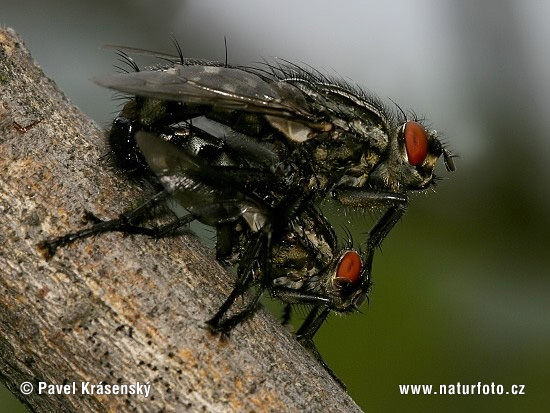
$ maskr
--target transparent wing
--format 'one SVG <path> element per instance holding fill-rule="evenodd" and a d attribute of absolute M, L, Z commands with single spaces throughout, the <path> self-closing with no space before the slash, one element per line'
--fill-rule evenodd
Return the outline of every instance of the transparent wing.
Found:
<path fill-rule="evenodd" d="M 194 131 L 200 130 L 213 140 L 218 141 L 223 141 L 224 145 L 240 155 L 250 163 L 254 163 L 264 170 L 274 166 L 280 162 L 284 155 L 277 151 L 274 145 L 262 141 L 241 133 L 236 132 L 228 125 L 209 119 L 203 115 L 190 120 Z"/>
<path fill-rule="evenodd" d="M 164 70 L 151 70 L 136 72 L 115 74 L 97 77 L 93 81 L 102 86 L 130 94 L 166 100 L 180 101 L 192 104 L 208 105 L 233 110 L 240 110 L 314 122 L 315 118 L 301 91 L 295 87 L 286 82 L 263 78 L 242 68 L 198 65 L 184 65 L 176 64 L 172 67 Z"/>
<path fill-rule="evenodd" d="M 202 159 L 191 154 L 151 133 L 140 131 L 136 133 L 136 141 L 147 162 L 164 187 L 173 197 L 175 201 L 190 212 L 198 216 L 199 220 L 208 225 L 213 225 L 233 221 L 241 217 L 248 223 L 253 230 L 257 230 L 265 224 L 267 214 L 251 196 L 245 196 L 236 189 L 255 179 L 255 174 L 243 174 L 239 167 L 236 171 L 226 167 L 218 168 L 209 167 Z M 265 179 L 265 173 L 260 175 Z"/>

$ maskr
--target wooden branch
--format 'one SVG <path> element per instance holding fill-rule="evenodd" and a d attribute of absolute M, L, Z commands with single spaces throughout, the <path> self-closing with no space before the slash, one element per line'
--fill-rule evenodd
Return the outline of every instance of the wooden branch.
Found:
<path fill-rule="evenodd" d="M 310 411 L 361 411 L 323 369 L 271 315 L 261 309 L 251 320 L 236 328 L 228 340 L 221 340 L 204 329 L 204 323 L 218 308 L 231 289 L 233 277 L 217 263 L 212 254 L 194 236 L 188 235 L 155 241 L 144 237 L 107 234 L 63 248 L 48 262 L 36 251 L 36 242 L 80 228 L 84 211 L 90 211 L 102 218 L 112 218 L 145 194 L 111 171 L 101 159 L 107 151 L 103 132 L 72 105 L 34 63 L 28 51 L 11 29 L 0 31 L 0 377 L 14 394 L 33 411 L 47 412 L 126 411 Z M 93 384 L 150 384 L 150 396 L 82 394 L 82 382 Z M 76 394 L 38 394 L 39 382 L 61 385 L 75 383 Z M 29 395 L 21 394 L 20 384 L 30 382 L 35 390 Z"/>

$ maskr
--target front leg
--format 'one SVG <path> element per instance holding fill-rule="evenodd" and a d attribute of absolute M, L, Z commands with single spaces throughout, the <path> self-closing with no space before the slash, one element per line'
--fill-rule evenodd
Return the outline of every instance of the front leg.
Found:
<path fill-rule="evenodd" d="M 405 213 L 408 202 L 408 198 L 406 194 L 381 191 L 369 191 L 359 188 L 351 188 L 353 189 L 338 190 L 333 193 L 334 198 L 344 205 L 355 207 L 387 207 L 386 212 L 375 225 L 368 235 L 367 246 L 370 249 L 378 248 L 393 227 Z"/>
<path fill-rule="evenodd" d="M 340 380 L 332 370 L 324 361 L 321 355 L 314 344 L 313 337 L 319 329 L 330 313 L 330 307 L 315 306 L 310 312 L 296 334 L 297 339 L 314 357 L 340 386 L 345 390 L 346 388 L 345 384 Z"/>
<path fill-rule="evenodd" d="M 370 288 L 371 282 L 372 264 L 375 250 L 380 247 L 382 242 L 388 234 L 389 232 L 404 214 L 406 210 L 406 204 L 399 205 L 390 207 L 377 223 L 370 231 L 367 240 L 365 253 L 363 258 L 364 262 L 365 274 L 362 281 L 362 287 L 366 292 Z"/>
<path fill-rule="evenodd" d="M 405 193 L 401 193 L 386 191 L 374 191 L 361 188 L 350 188 L 346 189 L 337 189 L 332 193 L 332 197 L 342 204 L 342 205 L 361 208 L 362 207 L 388 207 L 394 205 L 405 204 L 408 202 L 408 198 Z"/>
<path fill-rule="evenodd" d="M 364 258 L 364 264 L 367 276 L 364 277 L 365 289 L 370 280 L 370 276 L 372 268 L 372 263 L 375 249 L 380 247 L 383 241 L 394 226 L 404 214 L 406 210 L 408 202 L 408 198 L 406 194 L 383 191 L 368 191 L 364 189 L 356 188 L 342 190 L 338 190 L 333 193 L 333 197 L 344 205 L 356 207 L 387 207 L 386 211 L 371 230 L 368 235 L 366 242 L 366 250 Z"/>

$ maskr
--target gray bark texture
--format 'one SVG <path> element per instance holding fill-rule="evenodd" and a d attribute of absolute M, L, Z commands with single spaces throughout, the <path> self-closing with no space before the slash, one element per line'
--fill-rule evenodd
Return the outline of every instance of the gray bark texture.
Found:
<path fill-rule="evenodd" d="M 89 211 L 102 219 L 114 218 L 134 202 L 145 199 L 148 194 L 126 181 L 107 166 L 103 156 L 107 153 L 104 133 L 67 100 L 52 81 L 45 77 L 13 30 L 0 28 L 0 379 L 32 411 L 44 412 L 163 411 L 253 412 L 270 411 L 354 412 L 361 410 L 323 369 L 269 313 L 261 310 L 250 320 L 234 329 L 228 339 L 223 340 L 204 329 L 204 323 L 219 307 L 232 288 L 233 276 L 219 265 L 211 252 L 191 234 L 158 240 L 115 233 L 106 234 L 62 248 L 47 262 L 35 248 L 38 241 L 81 228 L 84 212 Z M 116 384 L 150 383 L 151 395 L 80 395 L 81 382 Z M 38 382 L 53 384 L 77 383 L 77 395 L 38 394 Z M 24 381 L 33 384 L 35 390 L 27 396 L 21 393 L 20 386 Z"/>

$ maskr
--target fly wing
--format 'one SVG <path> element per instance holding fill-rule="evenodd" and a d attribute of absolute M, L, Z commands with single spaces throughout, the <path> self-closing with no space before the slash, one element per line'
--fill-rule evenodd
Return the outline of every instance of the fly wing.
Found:
<path fill-rule="evenodd" d="M 215 141 L 223 142 L 225 146 L 249 162 L 257 165 L 263 170 L 273 167 L 282 160 L 284 155 L 277 150 L 274 145 L 234 131 L 230 126 L 210 119 L 204 116 L 201 116 L 190 120 L 193 130 L 199 130 Z"/>
<path fill-rule="evenodd" d="M 205 65 L 181 65 L 177 64 L 170 68 L 163 70 L 151 70 L 136 72 L 115 74 L 97 77 L 93 80 L 99 85 L 125 93 L 165 100 L 179 101 L 192 104 L 207 105 L 232 110 L 240 110 L 271 115 L 286 118 L 299 119 L 309 122 L 315 122 L 314 116 L 304 97 L 303 92 L 286 82 L 263 78 L 242 68 Z"/>
<path fill-rule="evenodd" d="M 175 201 L 190 212 L 198 216 L 199 220 L 208 225 L 213 225 L 233 221 L 243 217 L 254 231 L 260 228 L 266 223 L 266 214 L 257 202 L 234 189 L 242 187 L 242 183 L 238 179 L 247 179 L 244 173 L 232 174 L 231 169 L 210 167 L 204 160 L 191 154 L 151 133 L 140 131 L 136 133 L 136 141 L 148 164 L 157 176 L 164 187 L 173 197 Z"/>

